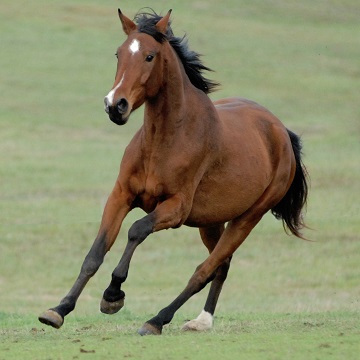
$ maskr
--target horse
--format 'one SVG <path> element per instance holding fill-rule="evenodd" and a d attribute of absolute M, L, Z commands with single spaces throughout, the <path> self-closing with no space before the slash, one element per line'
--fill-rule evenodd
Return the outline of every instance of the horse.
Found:
<path fill-rule="evenodd" d="M 198 266 L 181 293 L 155 316 L 144 323 L 138 331 L 140 335 L 161 335 L 164 326 L 170 322 L 178 309 L 192 296 L 211 283 L 205 304 L 198 317 L 186 323 L 182 329 L 204 331 L 212 328 L 216 305 L 234 253 L 265 214 L 269 211 L 282 221 L 285 231 L 303 239 L 302 230 L 305 226 L 303 211 L 308 196 L 308 175 L 302 160 L 302 146 L 300 137 L 288 129 L 267 109 L 252 101 L 234 97 L 212 102 L 208 95 L 219 84 L 204 77 L 204 71 L 211 70 L 202 63 L 199 54 L 189 49 L 186 37 L 176 37 L 171 29 L 170 10 L 164 17 L 152 12 L 138 13 L 132 21 L 118 9 L 118 13 L 126 39 L 116 52 L 118 60 L 114 84 L 104 100 L 105 110 L 110 120 L 118 125 L 125 125 L 132 113 L 144 104 L 144 119 L 142 125 L 125 149 L 117 179 L 105 205 L 98 234 L 82 264 L 80 272 L 72 288 L 56 307 L 47 310 L 38 317 L 40 321 L 57 329 L 63 325 L 64 317 L 74 310 L 78 298 L 91 277 L 96 273 L 116 239 L 125 216 L 134 208 L 144 209 L 146 215 L 134 223 L 128 231 L 128 240 L 120 261 L 112 273 L 110 284 L 104 292 L 100 305 L 101 313 L 116 314 L 124 305 L 125 293 L 121 288 L 127 277 L 131 259 L 136 249 L 151 233 L 184 225 L 199 228 L 200 236 L 209 253 L 208 257 Z"/>

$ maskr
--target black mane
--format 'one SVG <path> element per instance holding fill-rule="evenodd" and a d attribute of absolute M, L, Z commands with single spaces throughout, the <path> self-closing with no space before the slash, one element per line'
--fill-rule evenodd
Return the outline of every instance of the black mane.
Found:
<path fill-rule="evenodd" d="M 157 41 L 161 43 L 167 40 L 176 52 L 184 67 L 186 73 L 193 85 L 207 94 L 215 90 L 215 89 L 219 84 L 208 79 L 203 76 L 203 71 L 213 71 L 202 64 L 199 54 L 189 49 L 186 36 L 181 37 L 175 37 L 172 31 L 170 21 L 166 34 L 164 34 L 158 31 L 155 26 L 162 17 L 158 15 L 154 12 L 150 13 L 141 12 L 136 15 L 134 20 L 138 27 L 139 32 L 145 33 L 153 37 Z"/>

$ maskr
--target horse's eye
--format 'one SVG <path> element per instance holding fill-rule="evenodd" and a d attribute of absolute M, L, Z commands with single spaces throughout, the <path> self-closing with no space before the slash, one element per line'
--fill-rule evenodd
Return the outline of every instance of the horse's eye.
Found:
<path fill-rule="evenodd" d="M 154 58 L 154 56 L 152 55 L 148 55 L 147 57 L 146 55 L 145 61 L 147 62 L 151 62 Z"/>

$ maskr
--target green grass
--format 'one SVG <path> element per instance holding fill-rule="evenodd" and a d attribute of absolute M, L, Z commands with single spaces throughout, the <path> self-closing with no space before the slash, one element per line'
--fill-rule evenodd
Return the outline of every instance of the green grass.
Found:
<path fill-rule="evenodd" d="M 356 320 L 350 315 L 346 313 L 299 315 L 276 315 L 262 314 L 237 316 L 229 318 L 220 318 L 217 322 L 218 328 L 209 333 L 196 334 L 179 332 L 172 324 L 161 337 L 150 337 L 142 338 L 134 336 L 135 327 L 134 323 L 140 319 L 125 313 L 122 323 L 93 316 L 83 319 L 73 319 L 68 323 L 66 332 L 50 331 L 37 327 L 23 326 L 23 318 L 19 323 L 20 331 L 5 331 L 1 334 L 7 343 L 0 345 L 0 350 L 5 359 L 18 359 L 26 352 L 27 358 L 46 359 L 74 359 L 84 357 L 92 359 L 120 358 L 151 359 L 232 359 L 236 358 L 253 359 L 316 359 L 320 358 L 335 359 L 356 359 L 358 347 L 358 336 L 352 329 L 357 326 Z M 16 322 L 16 317 L 12 322 Z"/>
<path fill-rule="evenodd" d="M 357 1 L 223 1 L 126 1 L 119 4 L 94 1 L 4 1 L 0 5 L 0 293 L 0 359 L 146 358 L 151 359 L 357 359 L 359 351 L 360 319 L 360 197 L 359 193 L 360 171 L 360 37 L 359 26 L 360 6 Z M 217 310 L 214 330 L 203 334 L 184 333 L 179 330 L 184 321 L 197 315 L 205 302 L 206 290 L 195 296 L 180 309 L 161 337 L 140 338 L 135 332 L 146 320 L 171 301 L 182 290 L 195 268 L 207 256 L 196 229 L 184 228 L 154 234 L 136 250 L 126 285 L 126 306 L 119 314 L 109 317 L 99 313 L 99 301 L 123 250 L 128 228 L 143 213 L 134 210 L 125 221 L 117 242 L 99 271 L 85 289 L 74 312 L 68 316 L 62 329 L 58 331 L 38 323 L 37 315 L 48 307 L 56 305 L 69 289 L 97 232 L 104 204 L 116 178 L 123 150 L 141 123 L 142 111 L 137 111 L 125 127 L 117 127 L 108 120 L 103 110 L 103 97 L 111 88 L 116 66 L 115 49 L 124 39 L 116 12 L 118 5 L 130 17 L 144 5 L 164 13 L 171 7 L 175 34 L 189 34 L 191 48 L 204 54 L 204 63 L 216 71 L 209 75 L 223 85 L 211 98 L 239 95 L 258 101 L 279 116 L 288 127 L 303 136 L 305 161 L 311 177 L 311 189 L 306 220 L 312 229 L 305 232 L 311 243 L 287 237 L 278 221 L 267 215 L 235 255 Z"/>

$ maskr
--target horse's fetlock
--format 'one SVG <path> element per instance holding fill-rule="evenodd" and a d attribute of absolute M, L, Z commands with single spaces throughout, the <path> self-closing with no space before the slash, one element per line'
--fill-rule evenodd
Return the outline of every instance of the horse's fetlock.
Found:
<path fill-rule="evenodd" d="M 115 302 L 125 298 L 125 292 L 119 289 L 107 288 L 109 289 L 106 289 L 103 295 L 103 297 L 106 301 L 111 302 Z"/>

